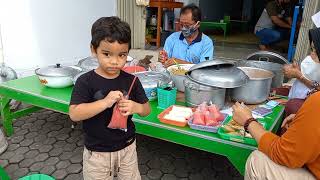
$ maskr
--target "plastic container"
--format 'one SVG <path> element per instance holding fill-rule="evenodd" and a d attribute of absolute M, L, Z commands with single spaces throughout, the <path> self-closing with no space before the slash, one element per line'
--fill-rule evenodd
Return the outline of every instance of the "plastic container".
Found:
<path fill-rule="evenodd" d="M 233 141 L 238 142 L 245 144 L 256 146 L 257 146 L 257 143 L 255 139 L 253 138 L 245 137 L 238 135 L 231 134 L 227 133 L 225 129 L 221 127 L 218 130 L 218 135 L 219 133 L 220 137 L 224 139 Z M 228 119 L 224 121 L 223 125 L 227 124 L 232 120 L 231 116 L 230 118 L 226 118 Z M 266 127 L 266 125 L 265 123 L 258 120 L 258 122 L 262 124 L 265 130 Z"/>
<path fill-rule="evenodd" d="M 143 67 L 141 66 L 126 66 L 128 67 L 123 67 L 122 70 L 126 72 L 132 74 L 130 73 L 135 73 L 145 71 L 147 70 Z"/>
<path fill-rule="evenodd" d="M 224 122 L 225 121 L 228 119 L 228 115 L 223 113 L 224 118 L 225 119 L 218 124 L 220 125 L 214 126 L 210 126 L 200 125 L 194 124 L 192 123 L 193 119 L 194 118 L 191 118 L 188 120 L 188 124 L 192 130 L 193 129 L 203 131 L 215 133 L 217 133 L 217 132 L 219 128 Z"/>
<path fill-rule="evenodd" d="M 167 114 L 172 110 L 173 106 L 170 106 L 170 107 L 166 109 L 158 115 L 158 120 L 159 118 L 160 122 L 167 124 L 173 125 L 177 126 L 184 127 L 187 125 L 187 120 L 186 120 L 182 122 L 183 121 L 177 121 L 169 119 L 164 118 L 166 114 Z M 177 106 L 176 104 L 175 106 Z M 182 107 L 181 105 L 180 107 Z"/>
<path fill-rule="evenodd" d="M 177 88 L 171 88 L 171 90 L 166 90 L 166 88 L 157 87 L 158 103 L 158 108 L 165 109 L 172 105 L 173 105 L 177 102 L 176 101 Z"/>

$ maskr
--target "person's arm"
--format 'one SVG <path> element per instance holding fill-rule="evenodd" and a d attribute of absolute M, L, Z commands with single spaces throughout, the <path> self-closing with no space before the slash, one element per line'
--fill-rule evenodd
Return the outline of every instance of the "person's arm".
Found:
<path fill-rule="evenodd" d="M 128 116 L 128 115 L 137 114 L 141 116 L 146 116 L 150 114 L 151 110 L 150 106 L 148 101 L 149 101 L 146 95 L 142 85 L 139 79 L 137 79 L 134 85 L 130 96 L 130 100 L 124 99 L 123 99 L 119 101 L 119 110 L 122 112 L 124 112 L 123 115 Z"/>
<path fill-rule="evenodd" d="M 175 65 L 176 63 L 181 64 L 193 64 L 190 62 L 186 61 L 176 58 L 169 58 L 168 60 L 163 63 L 164 67 L 168 67 L 172 65 Z"/>
<path fill-rule="evenodd" d="M 295 63 L 294 63 L 290 65 L 285 65 L 283 68 L 284 75 L 289 78 L 295 78 L 302 82 L 305 85 L 309 88 L 315 88 L 316 90 L 320 90 L 320 86 L 316 86 L 316 87 L 313 86 L 313 82 L 304 77 L 301 71 L 300 72 L 300 67 Z"/>
<path fill-rule="evenodd" d="M 270 17 L 273 23 L 278 26 L 284 28 L 290 29 L 291 27 L 291 25 L 287 22 L 283 20 L 277 16 L 272 16 Z"/>
<path fill-rule="evenodd" d="M 86 120 L 100 113 L 106 109 L 112 107 L 114 103 L 115 103 L 123 97 L 123 94 L 119 91 L 111 91 L 104 99 L 98 100 L 94 102 L 90 103 L 83 103 L 76 105 L 70 105 L 69 110 L 69 115 L 71 120 L 74 121 L 79 121 Z"/>
<path fill-rule="evenodd" d="M 121 112 L 125 112 L 123 114 L 124 116 L 128 116 L 133 114 L 137 114 L 141 116 L 145 116 L 149 115 L 151 111 L 150 107 L 149 102 L 147 102 L 143 104 L 138 103 L 131 100 L 123 100 L 119 101 L 119 109 Z"/>
<path fill-rule="evenodd" d="M 320 138 L 320 134 L 316 131 L 319 125 L 318 119 L 316 118 L 318 113 L 319 113 L 317 108 L 315 108 L 320 100 L 319 94 L 315 94 L 308 98 L 299 111 L 290 125 L 287 131 L 280 137 L 270 132 L 264 130 L 260 124 L 254 121 L 249 124 L 248 129 L 250 133 L 256 140 L 258 142 L 259 150 L 266 154 L 273 161 L 278 164 L 283 165 L 290 168 L 299 168 L 303 166 L 307 161 L 311 159 L 315 159 L 318 154 L 319 148 L 319 144 L 318 139 Z M 251 111 L 244 107 L 237 102 L 233 107 L 233 119 L 241 125 L 244 125 L 247 119 L 251 118 Z"/>
<path fill-rule="evenodd" d="M 291 27 L 287 22 L 278 17 L 278 14 L 279 8 L 276 2 L 275 1 L 272 1 L 268 2 L 266 6 L 266 10 L 270 18 L 274 25 L 284 28 L 288 28 L 290 29 Z"/>
<path fill-rule="evenodd" d="M 239 125 L 244 126 L 247 120 L 253 118 L 251 110 L 244 105 L 237 102 L 232 106 L 233 112 L 233 120 L 239 124 Z M 254 121 L 249 124 L 248 129 L 249 132 L 256 141 L 259 142 L 261 137 L 267 132 L 262 126 L 260 123 Z"/>

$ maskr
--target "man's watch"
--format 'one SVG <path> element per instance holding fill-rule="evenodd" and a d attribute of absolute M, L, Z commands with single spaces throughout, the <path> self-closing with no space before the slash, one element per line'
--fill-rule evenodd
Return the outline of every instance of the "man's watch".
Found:
<path fill-rule="evenodd" d="M 257 122 L 257 120 L 256 119 L 252 117 L 252 118 L 247 119 L 244 125 L 244 128 L 245 132 L 249 133 L 248 128 L 251 122 L 255 122 L 253 121 Z"/>

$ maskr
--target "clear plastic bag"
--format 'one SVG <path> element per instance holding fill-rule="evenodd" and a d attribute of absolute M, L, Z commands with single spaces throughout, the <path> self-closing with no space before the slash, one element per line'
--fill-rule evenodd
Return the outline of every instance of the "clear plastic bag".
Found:
<path fill-rule="evenodd" d="M 120 129 L 126 132 L 127 130 L 127 120 L 128 116 L 123 116 L 119 108 L 118 104 L 117 102 L 115 106 L 114 106 L 112 115 L 111 120 L 107 127 L 113 129 Z M 126 94 L 125 99 L 129 99 L 129 96 L 133 86 L 135 82 L 137 77 L 134 77 L 134 79 L 131 84 L 130 88 L 127 95 Z"/>

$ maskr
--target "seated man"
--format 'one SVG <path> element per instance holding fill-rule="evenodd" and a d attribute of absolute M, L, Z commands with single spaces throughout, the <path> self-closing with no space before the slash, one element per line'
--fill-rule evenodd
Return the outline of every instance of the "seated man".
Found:
<path fill-rule="evenodd" d="M 260 40 L 260 44 L 259 46 L 260 50 L 268 50 L 269 46 L 282 40 L 289 34 L 289 30 L 291 29 L 292 19 L 292 15 L 293 7 L 289 0 L 269 0 L 269 2 L 267 2 L 266 6 L 261 15 L 255 27 L 254 33 L 257 35 Z"/>
<path fill-rule="evenodd" d="M 213 52 L 214 50 L 213 41 L 199 30 L 201 18 L 201 10 L 195 4 L 190 4 L 182 8 L 180 12 L 180 24 L 182 28 L 181 32 L 176 32 L 172 34 L 166 39 L 164 47 L 165 52 L 161 51 L 159 55 L 159 61 L 166 67 L 167 67 L 176 63 L 183 64 L 191 63 L 196 64 L 205 60 L 213 58 Z"/>
<path fill-rule="evenodd" d="M 290 122 L 287 131 L 280 137 L 266 130 L 252 117 L 252 113 L 246 106 L 242 105 L 237 102 L 233 107 L 233 120 L 244 127 L 244 129 L 252 135 L 258 143 L 258 150 L 252 152 L 247 161 L 246 164 L 245 180 L 267 179 L 269 180 L 273 179 L 278 180 L 282 179 L 295 180 L 320 179 L 320 145 L 319 141 L 320 137 L 320 122 L 318 117 L 320 104 L 320 92 L 316 92 L 307 99 L 299 110 L 296 115 L 291 115 L 285 119 L 284 123 Z"/>

